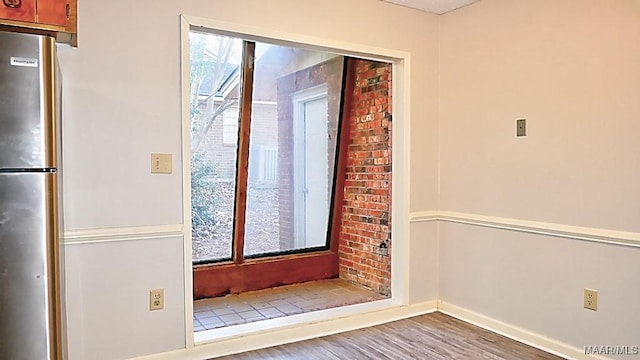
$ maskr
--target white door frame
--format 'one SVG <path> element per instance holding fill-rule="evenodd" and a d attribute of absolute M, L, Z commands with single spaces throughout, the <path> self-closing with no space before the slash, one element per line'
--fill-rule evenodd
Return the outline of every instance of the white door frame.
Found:
<path fill-rule="evenodd" d="M 305 228 L 306 206 L 304 202 L 296 201 L 296 196 L 304 192 L 304 184 L 299 180 L 305 178 L 305 162 L 303 157 L 298 154 L 305 154 L 305 123 L 300 120 L 305 119 L 305 104 L 312 101 L 328 97 L 328 85 L 325 83 L 320 85 L 308 88 L 294 93 L 292 97 L 293 107 L 293 174 L 293 185 L 294 221 L 294 241 L 297 248 L 305 247 L 306 241 L 306 232 Z"/>

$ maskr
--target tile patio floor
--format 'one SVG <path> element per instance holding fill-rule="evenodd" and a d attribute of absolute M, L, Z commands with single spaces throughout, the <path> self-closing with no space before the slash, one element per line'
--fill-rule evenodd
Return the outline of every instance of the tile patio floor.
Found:
<path fill-rule="evenodd" d="M 384 299 L 386 297 L 340 279 L 331 279 L 284 286 L 215 298 L 198 300 L 194 302 L 194 328 L 195 332 L 285 316 Z"/>

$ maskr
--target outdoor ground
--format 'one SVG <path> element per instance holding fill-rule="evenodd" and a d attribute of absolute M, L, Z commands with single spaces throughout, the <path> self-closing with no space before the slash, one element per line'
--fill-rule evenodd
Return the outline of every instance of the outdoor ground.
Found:
<path fill-rule="evenodd" d="M 263 188 L 249 187 L 245 236 L 245 255 L 279 251 L 278 188 Z M 229 182 L 218 182 L 216 186 L 217 201 L 216 222 L 213 226 L 202 226 L 194 228 L 192 232 L 193 246 L 193 261 L 204 260 L 231 258 L 232 254 L 233 213 L 234 209 L 234 185 Z"/>

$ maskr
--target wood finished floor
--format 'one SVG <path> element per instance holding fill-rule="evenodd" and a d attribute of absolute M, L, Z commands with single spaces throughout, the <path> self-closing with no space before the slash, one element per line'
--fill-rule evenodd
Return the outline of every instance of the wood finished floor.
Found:
<path fill-rule="evenodd" d="M 221 359 L 238 359 L 242 360 L 265 359 L 276 359 L 280 360 L 293 359 L 307 360 L 346 359 L 477 359 L 507 359 L 511 360 L 540 359 L 564 359 L 542 351 L 440 313 L 433 313 L 377 326 L 335 335 L 229 356 Z"/>

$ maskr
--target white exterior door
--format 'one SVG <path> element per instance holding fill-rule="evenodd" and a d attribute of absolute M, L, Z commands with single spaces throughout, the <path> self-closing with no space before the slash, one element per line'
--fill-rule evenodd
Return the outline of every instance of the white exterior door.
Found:
<path fill-rule="evenodd" d="M 326 92 L 326 86 L 307 90 L 299 97 L 294 102 L 296 109 L 296 116 L 294 130 L 294 195 L 296 242 L 299 247 L 320 247 L 326 245 L 330 200 L 330 195 L 328 149 L 328 98 Z"/>
<path fill-rule="evenodd" d="M 305 171 L 304 175 L 305 189 L 305 206 L 306 224 L 305 245 L 309 247 L 324 246 L 326 242 L 326 236 L 328 220 L 329 206 L 328 161 L 328 141 L 327 137 L 328 109 L 328 99 L 325 97 L 305 103 Z"/>

